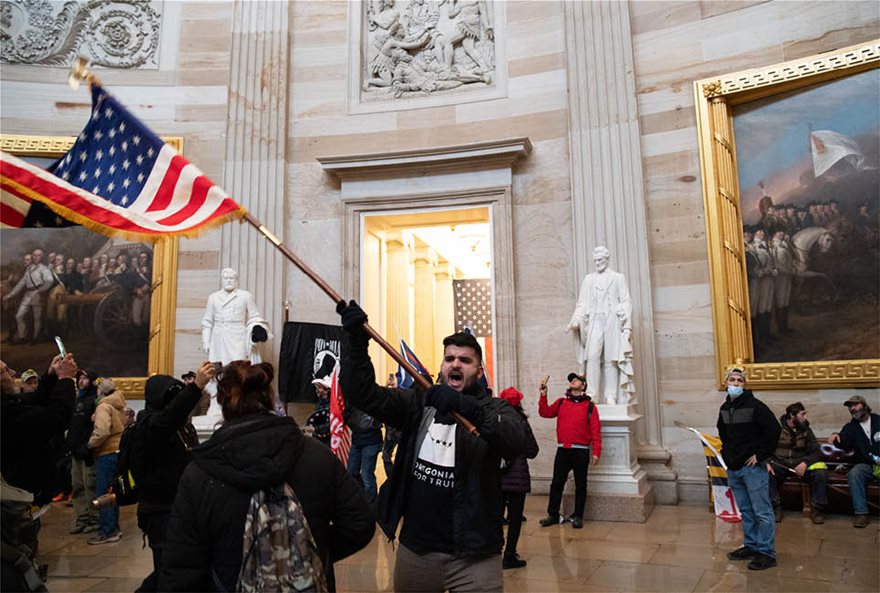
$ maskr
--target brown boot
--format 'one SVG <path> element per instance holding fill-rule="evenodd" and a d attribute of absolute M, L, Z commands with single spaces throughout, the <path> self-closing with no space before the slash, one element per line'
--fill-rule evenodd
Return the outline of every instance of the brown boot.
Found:
<path fill-rule="evenodd" d="M 773 509 L 775 518 L 775 522 L 778 523 L 782 522 L 783 518 L 783 512 L 781 507 L 781 503 L 773 506 Z"/>
<path fill-rule="evenodd" d="M 824 516 L 823 516 L 821 508 L 813 506 L 810 514 L 810 518 L 813 524 L 824 524 L 825 520 Z"/>
<path fill-rule="evenodd" d="M 868 527 L 870 522 L 868 514 L 859 514 L 854 516 L 853 526 L 857 528 L 863 528 Z"/>

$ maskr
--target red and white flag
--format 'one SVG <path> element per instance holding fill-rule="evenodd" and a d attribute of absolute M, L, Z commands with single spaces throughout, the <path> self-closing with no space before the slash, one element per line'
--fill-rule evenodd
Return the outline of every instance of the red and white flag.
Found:
<path fill-rule="evenodd" d="M 206 228 L 243 216 L 247 212 L 191 163 L 178 154 L 101 87 L 93 84 L 91 117 L 69 152 L 52 166 L 48 171 L 6 153 L 0 154 L 0 189 L 2 193 L 2 226 L 6 228 L 27 226 L 28 212 L 34 201 L 42 203 L 63 218 L 106 235 L 121 235 L 140 240 L 155 240 L 164 235 L 195 235 Z"/>
<path fill-rule="evenodd" d="M 347 464 L 351 443 L 351 431 L 344 421 L 344 410 L 345 406 L 338 380 L 339 365 L 334 368 L 331 378 L 330 407 L 330 439 L 331 449 L 344 466 Z"/>

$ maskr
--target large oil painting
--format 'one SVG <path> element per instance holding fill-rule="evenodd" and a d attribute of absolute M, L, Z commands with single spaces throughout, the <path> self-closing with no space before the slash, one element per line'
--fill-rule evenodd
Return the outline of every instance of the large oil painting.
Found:
<path fill-rule="evenodd" d="M 148 375 L 148 350 L 153 259 L 153 246 L 100 235 L 78 226 L 60 228 L 5 229 L 0 236 L 0 292 L 3 296 L 1 331 L 4 361 L 19 372 L 32 367 L 41 372 L 57 350 L 54 336 L 60 336 L 67 350 L 74 353 L 79 363 L 103 376 L 135 377 Z"/>
<path fill-rule="evenodd" d="M 154 244 L 133 242 L 121 237 L 107 237 L 80 226 L 66 224 L 44 206 L 32 207 L 27 216 L 26 228 L 4 228 L 0 234 L 0 357 L 19 374 L 29 368 L 42 373 L 58 350 L 55 337 L 60 338 L 66 350 L 73 353 L 79 365 L 101 376 L 113 377 L 128 397 L 142 397 L 145 380 L 150 374 L 172 372 L 173 363 L 177 260 L 177 239 L 168 237 Z M 74 137 L 1 135 L 2 149 L 46 168 L 72 146 Z M 182 138 L 166 138 L 179 152 L 182 148 Z"/>
<path fill-rule="evenodd" d="M 704 197 L 717 382 L 722 386 L 725 370 L 734 365 L 746 367 L 752 388 L 766 389 L 880 387 L 880 178 L 880 41 L 876 40 L 828 52 L 694 81 L 694 92 Z"/>
<path fill-rule="evenodd" d="M 878 212 L 880 205 L 880 82 L 875 69 L 732 108 L 741 205 L 753 347 L 756 363 L 880 358 L 880 237 L 878 233 Z"/>

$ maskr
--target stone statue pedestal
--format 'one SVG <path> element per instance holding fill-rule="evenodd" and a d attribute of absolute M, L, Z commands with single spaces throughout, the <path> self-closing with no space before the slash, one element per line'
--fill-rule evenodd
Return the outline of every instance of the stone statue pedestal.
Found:
<path fill-rule="evenodd" d="M 207 415 L 192 417 L 191 421 L 197 433 L 200 443 L 203 443 L 209 439 L 213 434 L 215 430 L 219 427 L 223 420 L 222 413 L 214 414 L 209 412 Z"/>
<path fill-rule="evenodd" d="M 642 416 L 635 412 L 634 405 L 610 405 L 598 404 L 597 408 L 602 426 L 602 453 L 598 464 L 590 467 L 588 474 L 587 498 L 584 520 L 631 522 L 641 523 L 646 521 L 654 507 L 653 488 L 648 484 L 646 471 L 638 464 L 635 436 L 635 422 Z M 564 507 L 569 514 L 574 505 L 574 479 L 570 479 L 564 495 Z"/>

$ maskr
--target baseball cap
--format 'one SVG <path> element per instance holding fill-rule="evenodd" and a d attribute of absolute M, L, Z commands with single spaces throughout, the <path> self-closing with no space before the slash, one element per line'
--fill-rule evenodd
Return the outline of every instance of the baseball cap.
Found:
<path fill-rule="evenodd" d="M 861 404 L 865 407 L 868 407 L 867 401 L 863 396 L 857 395 L 852 395 L 843 405 L 849 407 L 857 404 Z"/>
<path fill-rule="evenodd" d="M 311 383 L 315 385 L 321 385 L 330 390 L 332 386 L 331 383 L 330 378 L 325 376 L 326 377 L 318 378 L 314 379 Z"/>
<path fill-rule="evenodd" d="M 20 378 L 22 382 L 26 382 L 33 378 L 39 379 L 38 373 L 33 369 L 28 369 L 23 372 Z"/>
<path fill-rule="evenodd" d="M 581 382 L 586 383 L 585 377 L 584 376 L 574 372 L 568 374 L 567 378 L 568 382 L 570 382 L 575 379 L 579 379 Z"/>

